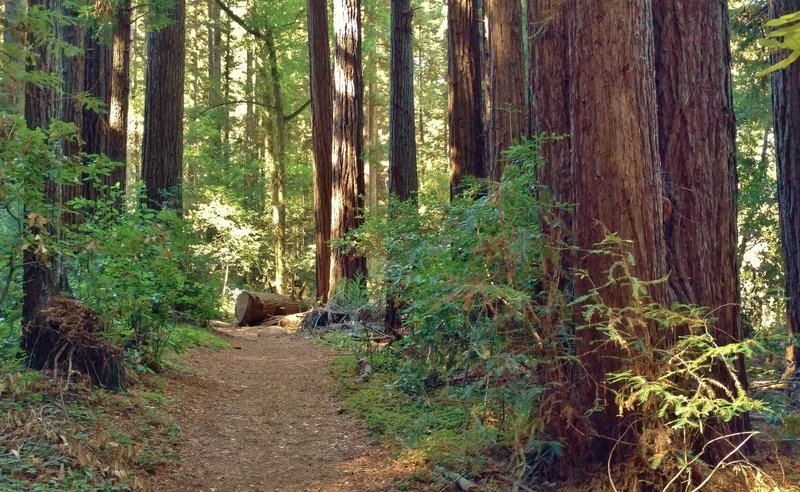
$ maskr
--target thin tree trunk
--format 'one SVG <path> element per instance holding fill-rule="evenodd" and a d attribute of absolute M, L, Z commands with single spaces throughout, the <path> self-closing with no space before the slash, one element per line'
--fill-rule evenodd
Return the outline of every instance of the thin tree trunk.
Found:
<path fill-rule="evenodd" d="M 483 125 L 482 72 L 481 26 L 481 18 L 479 14 L 479 0 L 448 0 L 448 122 L 451 200 L 463 190 L 462 180 L 465 176 L 486 177 L 484 158 L 485 146 L 485 137 Z"/>
<path fill-rule="evenodd" d="M 800 344 L 797 339 L 800 335 L 800 147 L 797 142 L 800 137 L 800 64 L 794 63 L 787 68 L 772 74 L 773 96 L 773 109 L 777 164 L 779 219 L 786 285 L 788 337 L 790 341 L 786 353 L 787 364 L 786 377 L 800 380 Z M 772 0 L 771 5 L 771 16 L 775 18 L 800 10 L 800 0 Z"/>
<path fill-rule="evenodd" d="M 271 197 L 272 219 L 276 234 L 275 247 L 275 262 L 276 266 L 275 279 L 276 290 L 279 294 L 284 292 L 285 277 L 286 235 L 286 211 L 285 200 L 286 178 L 286 122 L 284 116 L 284 107 L 281 81 L 274 38 L 272 32 L 268 31 L 266 35 L 266 44 L 270 83 L 272 94 L 272 107 L 269 112 L 273 120 L 271 127 L 274 133 L 269 141 L 268 150 L 271 155 L 272 170 L 271 183 Z"/>
<path fill-rule="evenodd" d="M 403 202 L 409 200 L 416 201 L 418 188 L 414 101 L 414 65 L 412 41 L 412 9 L 411 0 L 391 0 L 390 100 L 389 177 L 389 192 L 390 198 L 389 209 L 390 219 L 396 217 L 397 212 L 391 202 L 393 198 Z M 397 301 L 390 289 L 387 299 L 387 307 L 385 315 L 385 324 L 390 333 L 399 334 L 401 326 L 400 311 L 403 305 Z"/>
<path fill-rule="evenodd" d="M 485 0 L 485 7 L 488 24 L 488 44 L 491 55 L 489 69 L 489 82 L 488 93 L 491 109 L 488 122 L 487 146 L 489 151 L 487 164 L 487 177 L 498 182 L 506 165 L 502 154 L 505 150 L 527 133 L 528 127 L 527 109 L 525 102 L 525 65 L 523 59 L 522 19 L 521 4 L 519 0 Z"/>
<path fill-rule="evenodd" d="M 333 115 L 331 90 L 332 86 L 326 0 L 308 0 L 308 38 L 309 48 L 312 121 L 315 234 L 316 254 L 316 297 L 321 302 L 326 303 L 329 289 L 331 253 L 328 244 L 331 232 L 332 158 L 332 137 Z"/>
<path fill-rule="evenodd" d="M 141 169 L 142 179 L 147 187 L 147 195 L 148 205 L 156 209 L 171 208 L 181 211 L 182 207 L 181 184 L 182 180 L 183 126 L 184 51 L 185 32 L 184 28 L 185 12 L 185 0 L 175 0 L 169 13 L 171 23 L 158 32 L 152 32 L 148 34 L 147 50 L 148 54 Z"/>
<path fill-rule="evenodd" d="M 112 185 L 119 183 L 120 189 L 124 192 L 126 188 L 128 118 L 130 87 L 131 35 L 131 9 L 130 0 L 123 0 L 117 8 L 116 17 L 116 28 L 113 35 L 112 46 L 111 96 L 109 111 L 109 128 L 108 157 L 113 161 L 122 164 L 115 168 L 107 182 Z"/>
<path fill-rule="evenodd" d="M 333 101 L 332 202 L 332 217 L 331 240 L 341 240 L 351 231 L 360 226 L 363 220 L 364 202 L 363 121 L 363 79 L 361 63 L 361 0 L 334 0 L 334 21 L 335 43 L 334 68 L 335 93 Z M 344 280 L 366 282 L 366 258 L 354 251 L 335 248 L 332 254 L 329 296 L 335 291 L 339 283 Z"/>

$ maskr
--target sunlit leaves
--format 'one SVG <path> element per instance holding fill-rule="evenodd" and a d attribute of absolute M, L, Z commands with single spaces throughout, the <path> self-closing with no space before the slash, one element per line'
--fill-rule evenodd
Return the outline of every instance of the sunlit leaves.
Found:
<path fill-rule="evenodd" d="M 790 53 L 783 58 L 766 69 L 757 74 L 762 77 L 778 70 L 784 69 L 796 61 L 800 56 L 800 12 L 795 12 L 770 21 L 766 23 L 766 27 L 776 28 L 767 34 L 767 39 L 761 41 L 763 45 L 773 51 L 783 51 L 788 50 Z"/>

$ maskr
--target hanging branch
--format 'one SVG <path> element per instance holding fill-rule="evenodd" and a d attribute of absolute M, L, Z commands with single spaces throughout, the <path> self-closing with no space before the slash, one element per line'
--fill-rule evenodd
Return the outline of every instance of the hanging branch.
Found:
<path fill-rule="evenodd" d="M 251 104 L 263 107 L 273 111 L 277 108 L 273 106 L 259 101 L 251 100 L 234 100 L 232 101 L 228 101 L 206 107 L 191 119 L 193 121 L 199 118 L 208 112 L 212 110 L 223 106 L 243 104 Z M 285 122 L 289 122 L 303 112 L 311 103 L 310 99 L 305 102 L 297 109 L 291 113 L 281 116 Z"/>

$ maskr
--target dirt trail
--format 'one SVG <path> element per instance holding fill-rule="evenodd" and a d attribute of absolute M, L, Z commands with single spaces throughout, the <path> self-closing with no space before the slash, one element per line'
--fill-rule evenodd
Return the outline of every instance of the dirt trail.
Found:
<path fill-rule="evenodd" d="M 391 484 L 402 472 L 387 456 L 383 450 L 368 443 L 366 431 L 359 423 L 343 413 L 338 403 L 331 395 L 332 381 L 327 367 L 331 354 L 299 336 L 261 333 L 262 335 L 228 339 L 237 348 L 218 352 L 203 349 L 193 352 L 186 360 L 189 369 L 171 380 L 166 392 L 180 402 L 175 409 L 180 427 L 182 460 L 171 470 L 165 470 L 156 480 L 156 490 L 177 491 L 369 491 L 395 490 Z"/>

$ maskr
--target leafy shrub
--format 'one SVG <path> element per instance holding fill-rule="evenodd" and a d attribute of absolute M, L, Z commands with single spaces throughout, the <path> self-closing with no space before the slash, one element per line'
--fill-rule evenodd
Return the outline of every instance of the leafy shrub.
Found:
<path fill-rule="evenodd" d="M 689 306 L 664 307 L 651 301 L 646 290 L 649 286 L 628 274 L 632 260 L 623 243 L 612 237 L 591 253 L 610 255 L 615 262 L 605 283 L 578 299 L 570 298 L 570 286 L 581 272 L 565 272 L 559 262 L 565 253 L 581 253 L 559 239 L 563 225 L 559 219 L 570 206 L 554 202 L 548 189 L 538 184 L 535 177 L 544 163 L 537 148 L 553 136 L 542 136 L 510 149 L 505 174 L 499 183 L 472 182 L 467 192 L 449 204 L 397 203 L 394 221 L 368 225 L 352 237 L 365 250 L 381 242 L 388 252 L 387 290 L 403 303 L 407 336 L 398 344 L 408 361 L 400 370 L 395 388 L 411 396 L 427 395 L 436 383 L 451 386 L 455 398 L 472 403 L 474 416 L 497 433 L 499 442 L 513 450 L 513 468 L 524 482 L 569 464 L 568 450 L 580 456 L 582 446 L 588 448 L 594 431 L 591 416 L 606 405 L 598 396 L 594 402 L 583 399 L 586 372 L 580 359 L 581 331 L 596 330 L 601 336 L 599 343 L 615 345 L 621 354 L 621 370 L 609 375 L 605 385 L 616 392 L 619 412 L 629 418 L 652 468 L 659 469 L 657 481 L 673 476 L 680 458 L 691 454 L 702 434 L 696 432 L 710 419 L 728 421 L 746 411 L 764 408 L 760 403 L 749 399 L 733 375 L 731 360 L 740 355 L 751 356 L 756 347 L 752 342 L 717 347 L 707 330 L 710 321 L 700 309 Z M 600 291 L 607 286 L 624 286 L 631 292 L 630 305 L 618 308 L 604 304 Z M 658 331 L 675 334 L 679 326 L 686 335 L 669 347 L 659 345 Z M 682 430 L 667 434 L 667 450 L 649 445 L 654 432 L 663 429 Z M 725 378 L 714 374 L 723 367 Z"/>

